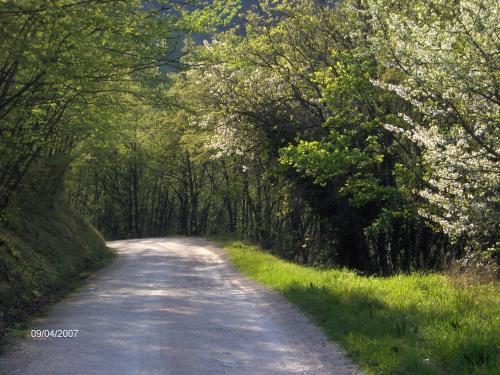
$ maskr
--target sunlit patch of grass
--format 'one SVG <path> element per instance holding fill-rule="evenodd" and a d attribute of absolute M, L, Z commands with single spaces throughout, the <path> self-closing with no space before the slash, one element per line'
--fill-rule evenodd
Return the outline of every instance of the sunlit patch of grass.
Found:
<path fill-rule="evenodd" d="M 339 343 L 347 352 L 367 373 L 378 374 L 498 374 L 500 363 L 499 357 L 500 345 L 499 292 L 498 283 L 467 285 L 457 288 L 447 276 L 438 274 L 421 274 L 401 275 L 385 278 L 360 276 L 350 270 L 318 270 L 287 262 L 262 251 L 257 247 L 238 241 L 220 241 L 220 245 L 226 249 L 232 261 L 239 271 L 269 287 L 280 291 L 285 297 L 296 305 L 333 340 Z"/>

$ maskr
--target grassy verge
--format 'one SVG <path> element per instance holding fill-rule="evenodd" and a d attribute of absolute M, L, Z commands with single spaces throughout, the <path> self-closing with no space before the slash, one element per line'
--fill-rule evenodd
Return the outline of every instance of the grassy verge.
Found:
<path fill-rule="evenodd" d="M 30 319 L 44 314 L 53 303 L 58 301 L 71 291 L 82 285 L 84 279 L 110 261 L 114 257 L 114 253 L 106 247 L 102 236 L 75 212 L 63 205 L 47 209 L 33 209 L 26 213 L 21 212 L 10 223 L 8 227 L 0 227 L 0 351 L 5 348 L 5 344 L 14 336 L 23 335 Z"/>
<path fill-rule="evenodd" d="M 499 310 L 500 298 L 498 284 L 480 285 L 463 285 L 459 288 L 446 276 L 437 274 L 425 275 L 421 274 L 403 275 L 386 278 L 360 276 L 348 270 L 316 270 L 284 261 L 262 251 L 257 247 L 237 241 L 220 240 L 218 244 L 228 251 L 231 260 L 239 271 L 270 288 L 278 290 L 289 300 L 295 304 L 333 340 L 339 343 L 362 369 L 371 374 L 499 374 L 500 327 Z"/>
<path fill-rule="evenodd" d="M 16 317 L 4 321 L 4 327 L 0 334 L 0 355 L 8 345 L 14 338 L 26 336 L 30 335 L 30 322 L 34 319 L 40 318 L 46 316 L 50 311 L 53 305 L 85 285 L 85 280 L 99 270 L 110 263 L 114 259 L 117 254 L 111 249 L 101 258 L 97 259 L 79 273 L 65 279 L 64 284 L 60 286 L 51 293 L 45 295 L 38 299 L 28 306 L 24 306 Z"/>

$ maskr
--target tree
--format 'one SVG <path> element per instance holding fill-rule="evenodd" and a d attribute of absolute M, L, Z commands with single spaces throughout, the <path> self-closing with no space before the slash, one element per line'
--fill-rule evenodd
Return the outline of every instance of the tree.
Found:
<path fill-rule="evenodd" d="M 386 127 L 400 137 L 407 137 L 421 148 L 426 169 L 426 186 L 419 191 L 429 204 L 422 208 L 422 214 L 431 219 L 454 241 L 465 240 L 468 251 L 494 250 L 498 243 L 500 169 L 498 165 L 500 145 L 499 136 L 500 91 L 499 80 L 499 24 L 500 10 L 496 2 L 471 0 L 451 1 L 416 1 L 406 6 L 397 6 L 394 1 L 367 1 L 376 33 L 372 36 L 373 48 L 382 62 L 393 69 L 400 71 L 403 77 L 400 82 L 376 81 L 375 85 L 396 93 L 412 106 L 400 115 L 404 123 L 389 123 Z"/>

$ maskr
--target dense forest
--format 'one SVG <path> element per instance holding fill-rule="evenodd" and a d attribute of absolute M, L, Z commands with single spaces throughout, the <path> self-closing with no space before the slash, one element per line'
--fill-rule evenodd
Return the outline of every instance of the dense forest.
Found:
<path fill-rule="evenodd" d="M 387 275 L 418 270 L 440 270 L 458 261 L 460 266 L 495 266 L 498 260 L 500 211 L 500 126 L 500 8 L 495 0 L 331 0 L 296 0 L 245 2 L 227 0 L 180 2 L 158 0 L 145 5 L 142 1 L 9 0 L 0 2 L 0 205 L 2 226 L 12 226 L 20 212 L 65 202 L 82 214 L 108 239 L 170 235 L 229 235 L 254 241 L 284 258 L 311 265 L 348 267 L 362 273 Z"/>

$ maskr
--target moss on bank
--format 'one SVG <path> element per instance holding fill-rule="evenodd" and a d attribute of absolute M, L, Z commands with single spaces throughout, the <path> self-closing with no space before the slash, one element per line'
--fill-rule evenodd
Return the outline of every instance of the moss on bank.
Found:
<path fill-rule="evenodd" d="M 49 208 L 32 208 L 28 210 L 19 210 L 18 214 L 10 213 L 8 224 L 0 228 L 0 347 L 11 328 L 27 319 L 77 286 L 79 280 L 86 277 L 90 272 L 105 264 L 112 258 L 113 254 L 105 245 L 104 239 L 97 231 L 73 210 L 61 203 Z"/>

